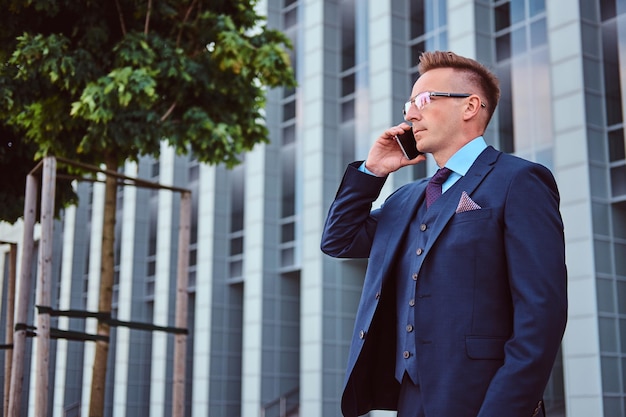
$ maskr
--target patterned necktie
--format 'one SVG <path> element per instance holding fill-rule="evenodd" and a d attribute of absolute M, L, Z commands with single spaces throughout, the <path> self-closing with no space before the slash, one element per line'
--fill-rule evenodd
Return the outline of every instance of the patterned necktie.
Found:
<path fill-rule="evenodd" d="M 437 170 L 437 171 L 430 180 L 426 188 L 426 198 L 427 208 L 431 206 L 442 194 L 442 185 L 450 175 L 452 171 L 445 167 L 444 167 Z"/>

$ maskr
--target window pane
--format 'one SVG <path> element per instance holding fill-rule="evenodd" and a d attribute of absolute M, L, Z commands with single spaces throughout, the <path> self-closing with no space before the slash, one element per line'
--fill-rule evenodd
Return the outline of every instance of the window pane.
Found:
<path fill-rule="evenodd" d="M 532 17 L 540 13 L 545 11 L 545 0 L 529 0 L 529 13 L 530 17 Z"/>
<path fill-rule="evenodd" d="M 283 121 L 287 121 L 295 118 L 296 114 L 296 104 L 295 100 L 291 100 L 290 102 L 284 104 L 283 107 Z"/>
<path fill-rule="evenodd" d="M 613 162 L 625 159 L 626 158 L 625 149 L 625 145 L 623 129 L 619 129 L 608 133 L 609 147 L 609 158 L 610 162 Z"/>
<path fill-rule="evenodd" d="M 596 287 L 597 294 L 598 310 L 605 313 L 615 313 L 614 292 L 613 280 L 603 279 L 598 279 Z M 607 349 L 602 348 L 605 352 Z M 609 349 L 608 351 L 615 351 Z"/>
<path fill-rule="evenodd" d="M 511 38 L 509 33 L 503 35 L 496 38 L 496 57 L 497 61 L 500 61 L 508 59 L 511 57 Z"/>
<path fill-rule="evenodd" d="M 616 0 L 601 0 L 600 3 L 601 17 L 603 21 L 612 18 L 616 16 Z"/>
<path fill-rule="evenodd" d="M 626 196 L 626 165 L 611 168 L 610 172 L 611 182 L 611 191 L 613 197 L 621 197 Z"/>
<path fill-rule="evenodd" d="M 617 337 L 615 325 L 615 319 L 602 317 L 599 320 L 600 344 L 601 351 L 611 353 L 617 353 Z"/>
<path fill-rule="evenodd" d="M 502 5 L 495 8 L 494 16 L 495 20 L 495 30 L 498 31 L 507 28 L 511 25 L 510 18 L 510 7 L 508 2 Z"/>
<path fill-rule="evenodd" d="M 238 237 L 230 240 L 230 256 L 242 254 L 243 252 L 243 237 Z"/>
<path fill-rule="evenodd" d="M 547 43 L 547 30 L 546 19 L 541 19 L 532 23 L 531 23 L 530 27 L 531 47 L 534 48 L 538 46 L 543 45 Z"/>
<path fill-rule="evenodd" d="M 349 101 L 342 103 L 341 110 L 342 110 L 341 117 L 342 115 L 341 121 L 353 120 L 355 117 L 355 107 L 354 100 L 349 100 Z"/>
<path fill-rule="evenodd" d="M 424 1 L 411 1 L 410 4 L 410 14 L 411 18 L 410 23 L 410 34 L 411 38 L 415 38 L 420 36 L 425 33 L 424 11 Z"/>
<path fill-rule="evenodd" d="M 603 46 L 605 87 L 606 113 L 607 125 L 617 124 L 622 122 L 621 88 L 620 75 L 620 69 L 618 53 L 617 38 L 617 28 L 615 22 L 603 25 L 603 34 L 602 44 Z"/>
<path fill-rule="evenodd" d="M 525 26 L 512 32 L 511 37 L 511 47 L 513 56 L 520 55 L 526 52 L 527 47 L 526 44 L 526 28 Z"/>
<path fill-rule="evenodd" d="M 297 23 L 297 8 L 293 8 L 284 14 L 284 29 L 286 29 L 293 26 Z"/>
<path fill-rule="evenodd" d="M 341 92 L 342 96 L 346 96 L 354 93 L 355 91 L 355 74 L 353 73 L 343 77 L 341 81 L 342 85 L 342 90 Z"/>
<path fill-rule="evenodd" d="M 515 24 L 515 23 L 523 21 L 525 18 L 525 13 L 524 9 L 525 5 L 525 1 L 519 0 L 512 0 L 510 3 L 510 8 L 511 24 Z"/>
<path fill-rule="evenodd" d="M 286 242 L 290 242 L 295 240 L 295 223 L 291 222 L 286 224 L 282 225 L 281 230 L 281 241 L 282 243 Z"/>

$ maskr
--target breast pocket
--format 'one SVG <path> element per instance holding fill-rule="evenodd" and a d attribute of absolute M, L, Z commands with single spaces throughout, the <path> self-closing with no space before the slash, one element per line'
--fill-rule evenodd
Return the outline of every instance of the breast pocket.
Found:
<path fill-rule="evenodd" d="M 452 217 L 452 223 L 460 223 L 470 221 L 479 221 L 485 219 L 489 219 L 492 215 L 492 209 L 488 208 L 479 209 L 473 210 L 457 213 Z"/>

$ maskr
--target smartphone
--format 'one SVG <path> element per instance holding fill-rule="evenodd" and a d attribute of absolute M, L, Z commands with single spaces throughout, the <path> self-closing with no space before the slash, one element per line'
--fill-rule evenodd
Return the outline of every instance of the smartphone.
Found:
<path fill-rule="evenodd" d="M 424 153 L 417 150 L 416 145 L 415 138 L 411 129 L 409 129 L 402 134 L 394 136 L 401 149 L 405 157 L 410 160 L 411 160 Z"/>

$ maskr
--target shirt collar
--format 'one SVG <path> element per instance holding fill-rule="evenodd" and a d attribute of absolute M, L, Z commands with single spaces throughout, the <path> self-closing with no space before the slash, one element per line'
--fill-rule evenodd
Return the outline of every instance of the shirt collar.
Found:
<path fill-rule="evenodd" d="M 487 146 L 486 142 L 482 136 L 479 136 L 465 145 L 460 149 L 449 159 L 445 165 L 448 168 L 462 176 L 466 175 L 471 166 L 478 157 Z"/>

